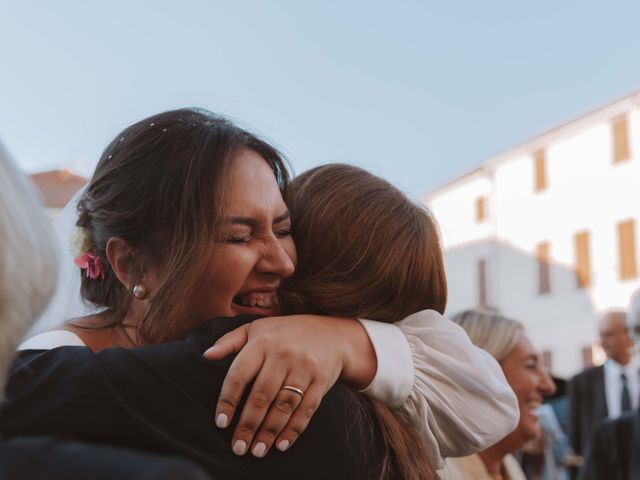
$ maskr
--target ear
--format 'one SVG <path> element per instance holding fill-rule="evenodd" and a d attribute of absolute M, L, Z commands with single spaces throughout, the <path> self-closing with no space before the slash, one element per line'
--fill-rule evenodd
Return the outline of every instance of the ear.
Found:
<path fill-rule="evenodd" d="M 120 282 L 129 290 L 131 290 L 133 281 L 132 261 L 134 250 L 122 237 L 110 237 L 106 246 L 106 255 L 113 271 Z"/>

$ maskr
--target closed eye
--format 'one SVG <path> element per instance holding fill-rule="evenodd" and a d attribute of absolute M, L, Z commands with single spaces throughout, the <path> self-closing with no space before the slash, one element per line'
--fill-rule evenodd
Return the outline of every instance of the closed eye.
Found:
<path fill-rule="evenodd" d="M 283 238 L 287 237 L 291 235 L 291 230 L 289 229 L 283 229 L 285 230 L 280 230 L 275 232 L 275 235 L 279 238 Z"/>
<path fill-rule="evenodd" d="M 249 241 L 250 237 L 246 236 L 230 236 L 226 239 L 226 243 L 233 244 L 246 245 Z"/>

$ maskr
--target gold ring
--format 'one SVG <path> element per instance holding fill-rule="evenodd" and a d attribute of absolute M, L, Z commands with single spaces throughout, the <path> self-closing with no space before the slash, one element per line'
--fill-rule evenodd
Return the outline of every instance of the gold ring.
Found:
<path fill-rule="evenodd" d="M 293 392 L 297 394 L 302 398 L 304 397 L 304 392 L 301 390 L 295 387 L 287 385 L 285 385 L 280 389 L 283 390 L 287 390 Z"/>

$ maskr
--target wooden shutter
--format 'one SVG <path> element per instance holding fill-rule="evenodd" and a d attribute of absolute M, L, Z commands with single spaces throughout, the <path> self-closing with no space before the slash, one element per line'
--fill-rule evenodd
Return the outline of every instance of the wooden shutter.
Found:
<path fill-rule="evenodd" d="M 637 275 L 637 264 L 635 248 L 635 220 L 629 220 L 618 224 L 619 255 L 620 275 L 620 279 L 626 279 L 635 278 Z"/>
<path fill-rule="evenodd" d="M 622 115 L 612 119 L 613 152 L 613 162 L 615 163 L 624 161 L 630 158 L 629 138 L 628 131 L 627 115 Z"/>
<path fill-rule="evenodd" d="M 486 307 L 488 303 L 487 300 L 486 270 L 486 259 L 482 259 L 478 261 L 478 305 L 481 307 Z"/>
<path fill-rule="evenodd" d="M 576 266 L 576 272 L 577 286 L 583 288 L 590 285 L 590 269 L 589 246 L 589 232 L 585 231 L 586 232 L 581 232 L 575 235 Z"/>
<path fill-rule="evenodd" d="M 538 192 L 543 190 L 547 188 L 546 163 L 546 158 L 545 151 L 541 149 L 534 153 L 535 171 L 535 191 Z"/>
<path fill-rule="evenodd" d="M 538 283 L 539 287 L 538 292 L 540 294 L 547 294 L 551 292 L 550 283 L 550 271 L 549 267 L 550 253 L 550 246 L 549 242 L 542 242 L 537 247 L 538 276 Z"/>
<path fill-rule="evenodd" d="M 486 218 L 485 199 L 484 197 L 478 197 L 476 200 L 476 222 L 481 222 Z"/>

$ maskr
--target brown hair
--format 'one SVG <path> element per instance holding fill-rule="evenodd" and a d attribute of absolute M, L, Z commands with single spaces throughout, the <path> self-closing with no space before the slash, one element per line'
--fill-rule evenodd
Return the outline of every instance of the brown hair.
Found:
<path fill-rule="evenodd" d="M 386 181 L 354 166 L 330 164 L 307 171 L 293 180 L 290 191 L 289 205 L 292 215 L 293 234 L 298 250 L 298 264 L 296 272 L 281 291 L 282 307 L 289 312 L 301 311 L 340 316 L 353 316 L 387 322 L 396 321 L 423 309 L 433 309 L 443 314 L 446 305 L 447 291 L 442 254 L 436 224 L 427 210 L 409 201 L 405 195 Z M 400 478 L 410 480 L 436 478 L 420 434 L 407 419 L 376 401 L 354 394 L 354 403 L 361 406 L 370 403 L 383 435 L 385 451 L 380 478 Z"/>
<path fill-rule="evenodd" d="M 110 310 L 110 325 L 122 322 L 132 302 L 132 292 L 119 281 L 109 264 L 105 252 L 107 241 L 112 237 L 122 237 L 136 252 L 129 258 L 133 279 L 131 288 L 147 266 L 161 266 L 161 279 L 138 326 L 140 343 L 155 343 L 174 338 L 204 319 L 194 318 L 185 299 L 202 293 L 204 287 L 201 279 L 207 266 L 196 260 L 214 253 L 222 232 L 217 228 L 225 214 L 225 190 L 232 162 L 243 149 L 250 149 L 261 155 L 271 167 L 282 190 L 288 185 L 289 177 L 286 166 L 276 149 L 224 118 L 204 110 L 182 109 L 158 114 L 131 125 L 118 135 L 103 152 L 90 183 L 79 202 L 77 226 L 84 228 L 89 238 L 90 252 L 99 256 L 105 271 L 104 278 L 93 279 L 82 276 L 81 293 L 85 300 Z"/>
<path fill-rule="evenodd" d="M 409 201 L 403 193 L 386 181 L 354 166 L 339 164 L 330 164 L 309 170 L 293 180 L 288 203 L 292 216 L 292 232 L 299 252 L 296 272 L 286 284 L 282 294 L 282 304 L 285 309 L 331 315 L 354 316 L 387 322 L 394 322 L 420 310 L 431 309 L 444 313 L 447 296 L 446 280 L 437 226 L 428 210 Z"/>

